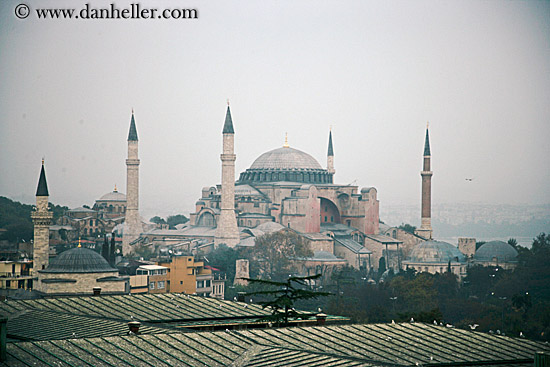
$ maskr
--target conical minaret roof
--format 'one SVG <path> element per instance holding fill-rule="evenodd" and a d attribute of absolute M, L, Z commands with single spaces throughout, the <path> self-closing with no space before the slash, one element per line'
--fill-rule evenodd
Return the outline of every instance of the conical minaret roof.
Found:
<path fill-rule="evenodd" d="M 334 156 L 333 147 L 332 138 L 332 134 L 330 130 L 329 132 L 329 136 L 328 151 L 327 156 Z"/>
<path fill-rule="evenodd" d="M 225 121 L 223 129 L 223 134 L 227 134 L 226 133 L 230 134 L 234 134 L 234 130 L 232 121 L 230 109 L 229 105 L 228 104 Z"/>
<path fill-rule="evenodd" d="M 138 136 L 135 122 L 133 110 L 132 112 L 131 121 L 128 138 L 128 141 L 138 141 Z"/>
<path fill-rule="evenodd" d="M 426 129 L 425 145 L 424 148 L 424 156 L 431 156 L 430 150 L 429 137 L 428 126 Z"/>
<path fill-rule="evenodd" d="M 44 162 L 42 162 L 41 172 L 40 175 L 37 189 L 36 194 L 36 196 L 49 196 L 49 195 L 46 178 L 45 173 Z"/>

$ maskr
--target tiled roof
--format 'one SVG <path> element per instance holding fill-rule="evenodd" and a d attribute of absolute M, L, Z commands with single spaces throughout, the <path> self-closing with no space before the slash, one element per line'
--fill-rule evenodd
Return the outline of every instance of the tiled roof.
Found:
<path fill-rule="evenodd" d="M 25 310 L 9 318 L 7 325 L 9 338 L 13 339 L 31 341 L 76 338 L 82 338 L 114 336 L 118 336 L 127 334 L 128 330 L 127 322 L 123 321 L 110 320 L 103 318 L 92 317 L 68 314 L 49 311 L 35 310 Z M 142 325 L 139 331 L 143 334 L 158 333 L 166 333 L 171 331 L 164 328 L 146 325 Z"/>
<path fill-rule="evenodd" d="M 255 170 L 264 170 L 268 169 L 275 170 L 311 170 L 313 171 L 322 170 L 322 168 L 315 158 L 308 154 L 299 150 L 292 148 L 285 147 L 272 150 L 262 154 L 251 165 L 250 169 Z"/>
<path fill-rule="evenodd" d="M 258 318 L 271 314 L 258 305 L 242 303 L 195 296 L 190 296 L 182 294 L 169 293 L 165 294 L 108 295 L 96 297 L 74 297 L 50 298 L 35 300 L 11 300 L 7 302 L 0 302 L 0 314 L 12 314 L 18 311 L 29 309 L 49 311 L 117 320 L 150 322 L 154 323 L 161 322 L 192 321 L 214 319 L 245 318 Z"/>
<path fill-rule="evenodd" d="M 370 234 L 372 235 L 366 235 L 368 238 L 377 242 L 385 244 L 400 244 L 404 242 L 385 235 L 374 235 Z"/>
<path fill-rule="evenodd" d="M 58 256 L 52 260 L 47 268 L 43 270 L 39 270 L 39 272 L 44 273 L 100 273 L 115 272 L 118 270 L 110 266 L 108 262 L 98 253 L 89 249 L 81 247 L 77 247 L 63 252 Z"/>
<path fill-rule="evenodd" d="M 256 329 L 245 331 L 158 334 L 107 337 L 86 339 L 71 339 L 34 342 L 7 343 L 7 359 L 2 366 L 26 366 L 39 365 L 62 366 L 207 366 L 367 366 L 462 366 L 497 365 L 532 366 L 535 353 L 539 351 L 550 352 L 550 346 L 532 341 L 432 325 L 403 323 L 399 324 L 379 324 Z"/>
<path fill-rule="evenodd" d="M 335 236 L 334 240 L 337 244 L 338 243 L 347 248 L 353 252 L 359 254 L 371 254 L 372 252 L 364 247 L 364 246 L 354 240 L 350 238 L 344 238 Z"/>

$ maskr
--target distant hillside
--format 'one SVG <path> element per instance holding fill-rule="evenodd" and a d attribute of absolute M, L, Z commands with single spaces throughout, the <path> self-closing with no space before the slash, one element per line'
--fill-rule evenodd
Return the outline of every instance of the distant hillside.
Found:
<path fill-rule="evenodd" d="M 14 243 L 18 241 L 30 241 L 33 237 L 33 224 L 30 216 L 33 209 L 33 205 L 23 204 L 5 197 L 0 196 L 0 240 L 7 240 Z M 49 203 L 49 208 L 53 211 L 54 217 L 54 222 L 69 208 L 65 206 L 60 206 Z"/>
<path fill-rule="evenodd" d="M 503 237 L 528 237 L 533 238 L 542 232 L 550 233 L 550 204 L 526 205 L 468 203 L 447 203 L 432 205 L 432 226 L 438 237 L 473 237 L 480 238 Z M 390 225 L 399 225 L 404 222 L 416 226 L 420 226 L 420 205 L 381 205 L 380 216 L 383 221 Z"/>

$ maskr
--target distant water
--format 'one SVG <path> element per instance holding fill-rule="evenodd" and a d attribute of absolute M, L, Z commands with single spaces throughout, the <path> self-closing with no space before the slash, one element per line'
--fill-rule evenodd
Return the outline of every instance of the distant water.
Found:
<path fill-rule="evenodd" d="M 517 237 L 511 236 L 509 237 L 499 237 L 483 238 L 485 237 L 476 238 L 477 242 L 485 241 L 486 242 L 499 240 L 505 242 L 506 242 L 511 238 L 515 238 L 518 244 L 523 247 L 531 248 L 534 238 L 535 237 Z M 458 236 L 456 237 L 441 237 L 436 239 L 456 245 L 458 245 Z"/>

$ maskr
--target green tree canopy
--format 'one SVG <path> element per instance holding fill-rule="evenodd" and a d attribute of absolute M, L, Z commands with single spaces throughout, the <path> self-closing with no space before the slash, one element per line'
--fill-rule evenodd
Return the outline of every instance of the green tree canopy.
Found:
<path fill-rule="evenodd" d="M 290 230 L 282 230 L 282 231 L 266 234 L 256 238 L 255 246 L 247 250 L 245 255 L 250 260 L 250 269 L 251 275 L 268 279 L 277 280 L 285 279 L 295 270 L 293 267 L 293 259 L 313 256 L 313 254 L 302 237 Z"/>
<path fill-rule="evenodd" d="M 189 221 L 189 220 L 186 216 L 182 214 L 177 214 L 179 215 L 169 216 L 168 216 L 166 221 L 168 224 L 170 228 L 174 228 L 175 226 L 179 224 L 183 224 Z"/>
<path fill-rule="evenodd" d="M 410 233 L 413 234 L 415 233 L 416 227 L 409 224 L 402 223 L 398 228 Z"/>
<path fill-rule="evenodd" d="M 263 321 L 271 321 L 277 324 L 287 326 L 291 318 L 305 318 L 316 315 L 313 313 L 306 313 L 298 311 L 294 308 L 294 304 L 298 301 L 332 295 L 328 292 L 319 292 L 308 289 L 310 281 L 318 279 L 322 274 L 312 275 L 314 276 L 299 277 L 291 276 L 285 281 L 280 282 L 260 279 L 246 279 L 251 283 L 261 284 L 269 289 L 248 293 L 247 296 L 258 295 L 268 299 L 258 302 L 264 308 L 268 308 L 272 311 L 272 315 L 262 318 Z"/>
<path fill-rule="evenodd" d="M 166 220 L 158 216 L 155 216 L 150 219 L 150 222 L 157 224 L 166 224 Z"/>

